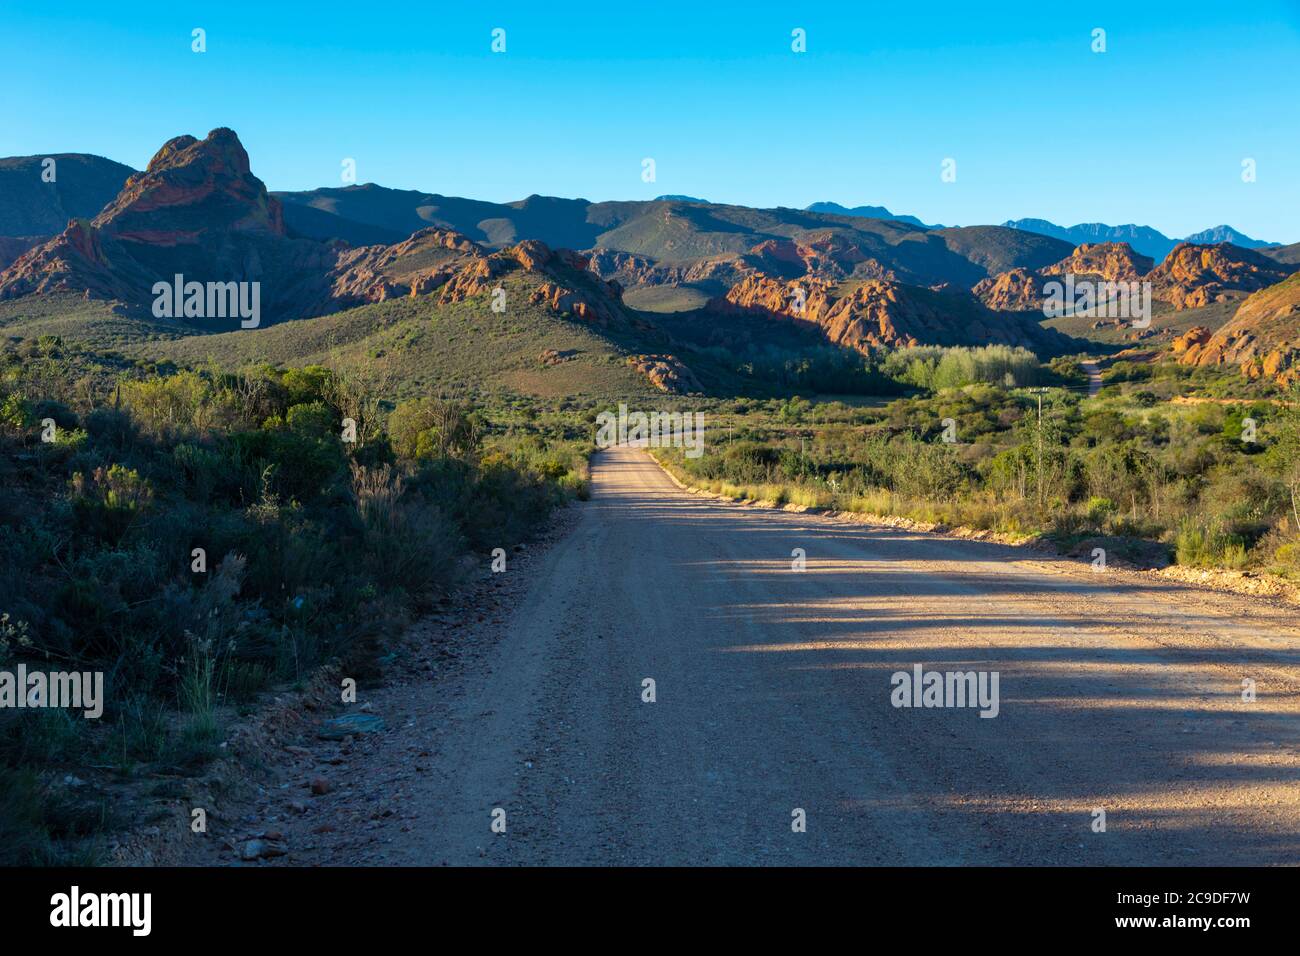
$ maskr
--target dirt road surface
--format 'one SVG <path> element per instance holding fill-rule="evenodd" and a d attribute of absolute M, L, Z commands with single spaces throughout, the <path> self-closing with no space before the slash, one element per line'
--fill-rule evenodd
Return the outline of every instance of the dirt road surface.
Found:
<path fill-rule="evenodd" d="M 1088 397 L 1091 398 L 1096 396 L 1101 390 L 1104 384 L 1103 378 L 1097 361 L 1093 360 L 1081 362 L 1081 367 L 1087 375 L 1088 381 Z"/>
<path fill-rule="evenodd" d="M 249 822 L 282 830 L 289 852 L 273 864 L 1112 864 L 1296 864 L 1300 859 L 1300 628 L 1294 608 L 986 543 L 835 521 L 828 517 L 749 508 L 683 493 L 640 449 L 610 449 L 595 459 L 593 499 L 576 507 L 571 529 L 553 547 L 501 575 L 501 607 L 453 638 L 475 654 L 438 679 L 407 679 L 368 696 L 390 728 L 338 753 L 336 744 L 313 743 L 296 753 Z M 923 669 L 999 673 L 999 715 L 985 719 L 973 708 L 902 708 L 891 705 L 891 674 Z M 329 777 L 332 792 L 311 798 L 302 784 L 317 774 Z M 806 551 L 806 571 L 792 570 L 795 548 Z M 1255 681 L 1256 700 L 1243 701 L 1243 680 Z M 643 702 L 644 679 L 654 680 L 655 702 Z M 504 812 L 505 833 L 491 830 L 497 808 Z M 791 827 L 802 809 L 807 830 Z"/>

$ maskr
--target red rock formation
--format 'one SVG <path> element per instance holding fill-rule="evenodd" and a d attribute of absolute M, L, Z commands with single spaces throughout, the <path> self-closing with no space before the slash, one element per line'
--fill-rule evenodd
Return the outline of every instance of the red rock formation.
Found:
<path fill-rule="evenodd" d="M 142 281 L 130 285 L 112 273 L 105 258 L 99 234 L 87 220 L 73 220 L 63 232 L 21 255 L 0 275 L 0 300 L 35 293 L 87 292 L 98 296 L 127 298 L 140 292 Z"/>
<path fill-rule="evenodd" d="M 1153 297 L 1173 304 L 1178 309 L 1194 308 L 1218 301 L 1242 297 L 1281 280 L 1295 268 L 1226 243 L 1211 245 L 1180 244 L 1153 270 L 1150 259 L 1134 252 L 1127 243 L 1099 243 L 1078 245 L 1069 257 L 1035 272 L 1016 268 L 978 282 L 972 292 L 986 305 L 994 310 L 1033 311 L 1043 307 L 1042 292 L 1047 277 L 1069 275 L 1105 282 L 1151 281 Z"/>
<path fill-rule="evenodd" d="M 173 138 L 158 151 L 144 172 L 131 175 L 116 199 L 97 215 L 91 224 L 123 240 L 138 233 L 150 236 L 146 241 L 156 244 L 172 239 L 178 243 L 199 242 L 205 234 L 230 231 L 285 236 L 281 202 L 268 194 L 263 183 L 251 173 L 248 155 L 233 130 L 218 127 L 202 142 L 189 135 Z"/>
<path fill-rule="evenodd" d="M 1052 348 L 1065 340 L 1059 334 L 1041 327 L 1036 321 L 1010 314 L 995 315 L 969 296 L 944 294 L 880 279 L 848 284 L 844 292 L 825 280 L 811 279 L 785 282 L 760 275 L 750 275 L 731 289 L 724 300 L 711 303 L 712 308 L 784 317 L 817 325 L 829 341 L 868 353 L 873 347 L 907 347 L 920 344 L 964 345 L 1002 344 Z"/>
<path fill-rule="evenodd" d="M 0 236 L 0 270 L 4 269 L 29 250 L 48 241 L 49 237 L 45 236 L 26 236 L 20 237 Z"/>
<path fill-rule="evenodd" d="M 551 348 L 542 351 L 539 355 L 539 361 L 544 365 L 553 367 L 572 360 L 579 354 L 579 350 L 575 349 L 559 350 Z"/>
<path fill-rule="evenodd" d="M 1091 244 L 1085 243 L 1078 246 L 1069 257 L 1041 270 L 1042 275 L 1067 275 L 1097 277 L 1109 281 L 1136 281 L 1151 270 L 1154 264 L 1152 258 L 1136 253 L 1127 243 L 1109 242 Z"/>
<path fill-rule="evenodd" d="M 536 240 L 526 240 L 514 246 L 502 250 L 500 255 L 514 259 L 527 271 L 538 271 L 552 260 L 553 252 L 546 244 Z M 582 268 L 586 268 L 585 263 Z"/>
<path fill-rule="evenodd" d="M 674 394 L 687 394 L 703 392 L 702 387 L 691 370 L 675 356 L 670 354 L 659 355 L 634 355 L 628 357 L 627 364 L 636 371 L 644 376 L 659 390 Z"/>
<path fill-rule="evenodd" d="M 589 257 L 569 250 L 553 250 L 540 241 L 528 240 L 493 253 L 450 230 L 426 229 L 393 246 L 374 246 L 342 252 L 332 292 L 336 298 L 356 304 L 379 301 L 396 296 L 437 294 L 437 304 L 444 305 L 492 293 L 510 272 L 536 275 L 541 280 L 528 299 L 534 304 L 542 304 L 555 313 L 600 326 L 622 325 L 621 288 L 616 282 L 602 282 L 589 272 Z"/>
<path fill-rule="evenodd" d="M 1191 330 L 1174 343 L 1174 350 L 1183 364 L 1202 366 L 1236 365 L 1249 379 L 1268 378 L 1285 387 L 1300 383 L 1300 272 L 1286 280 L 1254 293 L 1243 302 L 1232 319 L 1212 336 L 1203 327 Z"/>
<path fill-rule="evenodd" d="M 753 247 L 746 257 L 758 271 L 768 274 L 797 275 L 829 279 L 841 279 L 851 277 L 897 280 L 895 273 L 875 259 L 857 243 L 839 233 L 827 232 L 802 237 L 798 240 L 786 239 L 767 240 Z"/>
<path fill-rule="evenodd" d="M 1040 270 L 1012 269 L 980 281 L 972 290 L 974 295 L 989 308 L 998 311 L 1040 311 L 1043 307 L 1043 290 L 1049 276 L 1063 276 L 1068 274 L 1095 281 L 1136 282 L 1152 267 L 1152 260 L 1134 252 L 1127 243 L 1084 243 L 1075 248 L 1070 256 Z"/>
<path fill-rule="evenodd" d="M 1039 273 L 1017 268 L 980 281 L 972 290 L 974 296 L 989 308 L 996 311 L 1037 311 L 1043 308 L 1043 278 Z"/>
<path fill-rule="evenodd" d="M 1210 340 L 1213 334 L 1210 329 L 1203 326 L 1196 326 L 1174 339 L 1172 343 L 1172 349 L 1175 355 L 1182 355 L 1189 352 L 1196 354 L 1193 350 L 1198 350 Z"/>
<path fill-rule="evenodd" d="M 609 280 L 616 279 L 625 286 L 646 285 L 659 285 L 665 282 L 670 271 L 657 265 L 654 260 L 630 253 L 600 249 L 592 251 L 588 258 L 588 267 L 592 273 L 603 279 Z"/>
<path fill-rule="evenodd" d="M 593 250 L 588 258 L 590 271 L 605 280 L 617 280 L 621 288 L 649 285 L 677 285 L 712 286 L 721 291 L 738 281 L 741 277 L 754 271 L 754 266 L 741 257 L 731 256 L 711 257 L 680 264 L 657 264 L 653 260 L 632 254 L 599 249 Z"/>
<path fill-rule="evenodd" d="M 531 295 L 530 302 L 543 304 L 553 312 L 562 315 L 569 315 L 582 321 L 599 326 L 608 326 L 615 323 L 617 319 L 609 304 L 593 297 L 586 296 L 572 289 L 548 281 L 541 284 Z"/>
<path fill-rule="evenodd" d="M 1145 277 L 1153 283 L 1153 296 L 1171 303 L 1179 310 L 1199 307 L 1215 302 L 1241 298 L 1286 278 L 1295 269 L 1254 252 L 1226 243 L 1207 245 L 1181 243 L 1173 249 L 1162 263 Z"/>
<path fill-rule="evenodd" d="M 332 296 L 340 300 L 357 303 L 379 301 L 399 295 L 420 295 L 427 294 L 445 285 L 468 263 L 487 256 L 486 250 L 459 234 L 448 230 L 429 228 L 415 233 L 403 242 L 388 246 L 367 246 L 354 249 L 343 247 L 339 252 L 333 272 Z"/>
<path fill-rule="evenodd" d="M 53 291 L 83 291 L 92 296 L 142 304 L 149 301 L 154 282 L 171 280 L 175 273 L 196 281 L 260 281 L 263 285 L 262 307 L 271 309 L 304 296 L 313 299 L 323 291 L 323 271 L 333 260 L 321 244 L 287 239 L 280 205 L 250 171 L 247 154 L 232 130 L 216 129 L 202 142 L 189 135 L 175 138 L 160 149 L 144 172 L 130 175 L 118 196 L 91 221 L 74 220 L 62 233 L 18 259 L 0 275 L 0 299 Z"/>

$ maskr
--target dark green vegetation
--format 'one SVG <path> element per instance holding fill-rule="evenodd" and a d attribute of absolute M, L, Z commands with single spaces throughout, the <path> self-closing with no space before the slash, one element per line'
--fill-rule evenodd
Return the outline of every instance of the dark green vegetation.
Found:
<path fill-rule="evenodd" d="M 272 685 L 302 682 L 327 660 L 361 681 L 376 672 L 378 654 L 414 614 L 487 566 L 490 552 L 526 538 L 554 506 L 586 491 L 587 428 L 541 416 L 503 413 L 496 422 L 462 402 L 423 397 L 395 403 L 380 400 L 351 377 L 317 366 L 251 369 L 238 373 L 143 368 L 48 338 L 11 343 L 0 356 L 0 665 L 105 673 L 105 715 L 96 721 L 61 710 L 0 711 L 0 863 L 95 860 L 97 834 L 115 824 L 98 782 L 70 787 L 64 777 L 135 779 L 193 772 L 218 751 L 225 720 Z"/>
<path fill-rule="evenodd" d="M 995 316 L 954 292 L 1009 268 L 1038 269 L 1065 258 L 1072 244 L 1004 227 L 935 228 L 859 215 L 715 205 L 683 198 L 604 203 L 537 197 L 506 205 L 366 186 L 281 195 L 287 233 L 232 130 L 217 129 L 203 142 L 180 136 L 113 202 L 129 169 L 90 157 L 62 157 L 57 186 L 40 181 L 38 157 L 0 163 L 0 266 L 30 248 L 29 233 L 55 233 L 113 201 L 102 227 L 73 229 L 10 271 L 0 312 L 0 667 L 103 671 L 108 690 L 102 720 L 59 711 L 0 711 L 0 864 L 102 860 L 103 835 L 123 825 L 120 794 L 151 786 L 177 797 L 220 749 L 228 728 L 269 690 L 305 684 L 327 664 L 363 681 L 378 674 L 406 623 L 487 567 L 490 551 L 525 539 L 556 504 L 585 495 L 595 413 L 625 402 L 639 410 L 705 410 L 712 428 L 703 459 L 665 458 L 692 480 L 726 494 L 1051 537 L 1084 555 L 1095 545 L 1135 560 L 1267 569 L 1300 577 L 1300 410 L 1277 403 L 1277 388 L 1227 369 L 1188 368 L 1159 359 L 1175 332 L 1229 322 L 1236 302 L 1176 313 L 1160 304 L 1148 333 L 1071 318 L 1050 323 L 1084 342 L 1055 341 L 1042 355 L 1002 346 L 858 351 L 829 344 L 830 329 L 772 314 L 704 305 L 756 271 L 777 280 L 824 276 L 841 296 L 886 274 L 905 284 L 897 308 L 861 320 L 889 323 L 918 307 L 943 319 L 913 336 L 851 341 L 981 342 L 1013 319 L 1037 333 L 1034 314 Z M 260 281 L 268 295 L 262 328 L 153 319 L 146 291 L 178 272 Z M 1293 321 L 1292 280 L 1253 298 L 1263 312 L 1257 327 L 1282 334 Z M 427 226 L 446 227 L 496 249 L 527 239 L 594 252 L 590 261 L 528 246 L 493 256 L 454 237 L 410 234 Z M 1088 400 L 1084 356 L 1044 358 L 1084 346 L 1108 358 L 1102 395 Z M 398 248 L 349 251 L 310 240 L 400 244 Z M 604 278 L 631 286 L 624 299 Z"/>
<path fill-rule="evenodd" d="M 1123 385 L 1126 391 L 1148 405 L 1161 402 L 1234 401 L 1249 401 L 1259 399 L 1281 400 L 1288 397 L 1284 390 L 1269 380 L 1248 381 L 1235 368 L 1186 366 L 1169 361 L 1154 361 L 1152 355 L 1121 353 L 1129 357 L 1118 357 L 1109 364 L 1101 374 L 1105 385 Z"/>
<path fill-rule="evenodd" d="M 1265 399 L 1233 402 L 1166 400 L 1208 372 L 1171 365 L 1115 365 L 1108 374 L 1109 385 L 1093 400 L 1080 388 L 1046 387 L 1039 421 L 1038 392 L 1003 384 L 996 372 L 978 371 L 979 356 L 957 352 L 939 359 L 925 383 L 929 362 L 914 363 L 914 377 L 928 391 L 877 408 L 800 402 L 743 403 L 719 409 L 727 429 L 712 433 L 705 456 L 688 460 L 677 449 L 661 453 L 661 458 L 692 484 L 733 497 L 894 516 L 1024 536 L 1049 535 L 1068 550 L 1088 553 L 1095 546 L 1142 563 L 1175 562 L 1202 567 L 1250 568 L 1300 578 L 1300 405 Z M 1040 381 L 1079 385 L 1077 365 L 1069 359 L 1037 370 Z M 1016 380 L 1030 374 L 1027 364 L 1012 372 Z M 978 384 L 960 383 L 972 367 Z M 902 363 L 907 353 L 899 352 L 890 361 Z"/>
<path fill-rule="evenodd" d="M 625 333 L 591 328 L 528 301 L 537 284 L 512 275 L 501 282 L 512 306 L 506 313 L 494 313 L 486 296 L 441 306 L 431 297 L 402 297 L 312 319 L 284 322 L 264 328 L 205 334 L 185 325 L 124 314 L 105 303 L 73 296 L 35 297 L 0 303 L 0 334 L 15 340 L 54 336 L 129 360 L 189 367 L 243 368 L 262 364 L 289 365 L 321 364 L 352 375 L 389 398 L 453 393 L 465 399 L 484 400 L 505 395 L 529 396 L 555 403 L 622 396 L 650 396 L 656 390 L 627 364 L 628 354 L 661 348 L 664 343 Z"/>

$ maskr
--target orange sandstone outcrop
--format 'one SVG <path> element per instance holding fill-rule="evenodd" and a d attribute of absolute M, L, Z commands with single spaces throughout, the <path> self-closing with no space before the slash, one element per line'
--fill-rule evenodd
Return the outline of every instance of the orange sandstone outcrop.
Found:
<path fill-rule="evenodd" d="M 755 313 L 811 323 L 819 327 L 830 342 L 867 352 L 876 347 L 906 347 L 922 344 L 957 345 L 981 345 L 995 343 L 1047 349 L 1065 344 L 1064 337 L 1029 318 L 1010 313 L 995 314 L 968 295 L 954 295 L 883 280 L 869 280 L 838 285 L 819 279 L 783 281 L 762 275 L 750 275 L 734 286 L 723 299 L 710 304 L 712 308 Z"/>
<path fill-rule="evenodd" d="M 1151 258 L 1135 252 L 1128 243 L 1107 242 L 1090 244 L 1084 243 L 1075 248 L 1070 256 L 1041 270 L 1042 275 L 1058 275 L 1095 276 L 1108 281 L 1136 281 L 1152 269 L 1154 262 Z"/>
<path fill-rule="evenodd" d="M 1175 355 L 1181 355 L 1193 350 L 1198 350 L 1212 338 L 1213 334 L 1211 330 L 1203 326 L 1196 326 L 1174 339 L 1172 343 L 1172 349 Z"/>
<path fill-rule="evenodd" d="M 1047 277 L 1071 275 L 1106 282 L 1151 281 L 1153 298 L 1168 302 L 1180 310 L 1204 306 L 1216 302 L 1242 298 L 1282 280 L 1296 268 L 1226 242 L 1212 245 L 1180 243 L 1161 264 L 1152 268 L 1152 260 L 1133 251 L 1127 243 L 1080 244 L 1067 258 L 1037 271 L 1013 269 L 980 281 L 972 290 L 974 295 L 991 309 L 1002 311 L 1032 311 L 1042 307 L 1042 291 Z"/>
<path fill-rule="evenodd" d="M 1032 311 L 1041 310 L 1043 303 L 1043 278 L 1039 273 L 1017 268 L 980 281 L 972 290 L 974 296 L 989 308 L 996 311 Z"/>
<path fill-rule="evenodd" d="M 976 298 L 995 311 L 1037 311 L 1043 308 L 1044 287 L 1049 277 L 1071 275 L 1096 281 L 1131 282 L 1139 280 L 1152 266 L 1152 260 L 1133 251 L 1127 243 L 1085 243 L 1076 247 L 1068 257 L 1039 270 L 1012 269 L 980 281 L 972 290 Z"/>
<path fill-rule="evenodd" d="M 703 392 L 702 387 L 691 370 L 672 354 L 646 355 L 628 356 L 627 363 L 630 367 L 647 378 L 659 390 L 674 394 L 687 394 Z"/>
<path fill-rule="evenodd" d="M 561 286 L 553 282 L 543 282 L 531 295 L 530 302 L 543 304 L 552 311 L 561 315 L 569 315 L 582 321 L 601 326 L 609 326 L 616 321 L 615 315 L 606 303 L 587 297 L 572 289 Z"/>
<path fill-rule="evenodd" d="M 382 301 L 396 296 L 427 294 L 445 285 L 468 264 L 487 255 L 486 250 L 459 234 L 448 230 L 429 228 L 417 232 L 402 242 L 387 246 L 344 247 L 339 252 L 333 272 L 332 294 L 335 298 L 356 303 Z"/>
<path fill-rule="evenodd" d="M 1175 341 L 1174 350 L 1183 364 L 1202 366 L 1236 365 L 1248 379 L 1270 379 L 1285 388 L 1300 383 L 1300 272 L 1283 281 L 1254 293 L 1243 302 L 1232 319 L 1213 335 L 1203 328 L 1192 329 Z"/>
<path fill-rule="evenodd" d="M 1153 297 L 1172 303 L 1178 310 L 1201 307 L 1216 302 L 1246 297 L 1252 293 L 1285 279 L 1294 269 L 1255 252 L 1226 243 L 1211 245 L 1181 243 L 1172 250 L 1162 263 L 1145 276 L 1153 285 Z"/>
<path fill-rule="evenodd" d="M 754 246 L 745 257 L 757 271 L 769 274 L 812 277 L 830 279 L 842 279 L 850 277 L 896 280 L 898 276 L 872 256 L 858 243 L 840 233 L 827 233 L 807 235 L 798 240 L 788 239 L 767 240 Z"/>

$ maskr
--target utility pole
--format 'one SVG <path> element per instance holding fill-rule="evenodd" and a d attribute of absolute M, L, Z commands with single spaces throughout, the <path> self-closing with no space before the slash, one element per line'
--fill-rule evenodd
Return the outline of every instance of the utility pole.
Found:
<path fill-rule="evenodd" d="M 1043 459 L 1043 440 L 1042 407 L 1043 394 L 1047 391 L 1042 386 L 1034 390 L 1037 395 L 1038 407 L 1038 413 L 1036 435 L 1037 458 L 1036 473 L 1037 495 L 1040 516 L 1043 508 L 1043 477 L 1042 473 Z"/>

